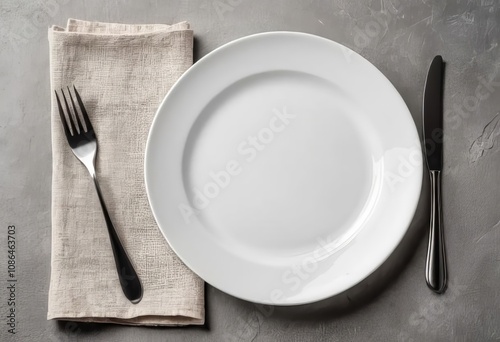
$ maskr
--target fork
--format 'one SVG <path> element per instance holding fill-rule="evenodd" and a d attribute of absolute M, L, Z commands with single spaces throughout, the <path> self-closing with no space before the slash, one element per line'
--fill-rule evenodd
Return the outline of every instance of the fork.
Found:
<path fill-rule="evenodd" d="M 67 117 L 66 121 L 64 110 L 56 90 L 55 93 L 60 116 L 66 137 L 74 155 L 83 163 L 88 170 L 93 180 L 102 209 L 107 227 L 119 279 L 124 294 L 131 303 L 136 304 L 141 301 L 143 292 L 142 286 L 139 278 L 121 242 L 108 213 L 102 193 L 96 177 L 95 164 L 95 160 L 97 153 L 97 139 L 86 110 L 79 94 L 74 85 L 73 88 L 80 111 L 85 127 L 83 125 L 77 111 L 74 100 L 69 87 L 67 87 L 67 92 L 71 102 L 71 107 L 68 103 L 64 89 L 60 91 L 64 100 Z"/>

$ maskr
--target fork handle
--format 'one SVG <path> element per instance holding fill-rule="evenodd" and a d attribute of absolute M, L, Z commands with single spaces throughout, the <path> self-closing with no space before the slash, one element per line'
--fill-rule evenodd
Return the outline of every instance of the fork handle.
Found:
<path fill-rule="evenodd" d="M 110 238 L 113 253 L 118 275 L 123 292 L 127 298 L 134 304 L 141 302 L 143 291 L 142 286 L 139 278 L 122 244 L 118 236 L 108 213 L 95 172 L 91 172 L 91 173 L 102 209 Z"/>

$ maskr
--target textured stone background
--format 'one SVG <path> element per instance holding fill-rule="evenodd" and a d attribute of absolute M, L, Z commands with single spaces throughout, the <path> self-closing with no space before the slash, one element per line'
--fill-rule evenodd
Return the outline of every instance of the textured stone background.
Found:
<path fill-rule="evenodd" d="M 35 341 L 399 341 L 484 341 L 500 339 L 500 158 L 498 137 L 500 130 L 500 51 L 498 44 L 500 33 L 500 5 L 494 0 L 469 1 L 391 0 L 363 1 L 257 0 L 143 1 L 122 0 L 110 1 L 56 0 L 34 1 L 2 0 L 0 6 L 0 315 L 0 341 Z M 64 25 L 68 17 L 92 20 L 132 23 L 173 23 L 185 20 L 190 21 L 196 34 L 195 55 L 197 59 L 219 46 L 236 38 L 263 31 L 288 30 L 309 32 L 337 41 L 360 53 L 380 69 L 393 83 L 402 95 L 413 115 L 417 127 L 421 129 L 421 108 L 424 79 L 429 64 L 434 54 L 442 54 L 446 62 L 445 109 L 445 154 L 443 185 L 444 217 L 450 281 L 448 291 L 439 297 L 426 288 L 424 277 L 428 192 L 425 186 L 414 222 L 405 239 L 385 265 L 363 283 L 344 294 L 317 304 L 291 308 L 269 308 L 238 300 L 207 285 L 207 325 L 203 327 L 175 328 L 150 328 L 46 321 L 50 260 L 50 238 L 51 155 L 49 114 L 50 106 L 47 29 L 52 24 Z M 8 334 L 5 322 L 7 313 L 7 227 L 10 223 L 17 226 L 17 305 L 18 333 L 14 336 Z"/>

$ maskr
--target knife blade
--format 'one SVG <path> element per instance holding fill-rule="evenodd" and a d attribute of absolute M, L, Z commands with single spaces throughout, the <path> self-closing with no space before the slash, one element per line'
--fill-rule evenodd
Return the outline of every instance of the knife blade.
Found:
<path fill-rule="evenodd" d="M 443 77 L 444 63 L 441 56 L 435 56 L 429 68 L 424 89 L 423 104 L 423 133 L 424 139 L 426 160 L 429 171 L 431 190 L 431 211 L 428 247 L 426 261 L 426 281 L 428 286 L 435 292 L 440 294 L 444 292 L 446 288 L 447 276 L 446 260 L 442 219 L 441 188 L 441 178 L 443 150 Z"/>

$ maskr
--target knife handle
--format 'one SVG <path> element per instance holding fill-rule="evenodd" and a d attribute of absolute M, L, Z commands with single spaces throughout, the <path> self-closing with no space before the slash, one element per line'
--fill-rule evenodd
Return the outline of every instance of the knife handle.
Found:
<path fill-rule="evenodd" d="M 429 238 L 426 265 L 426 281 L 428 286 L 434 291 L 439 294 L 444 293 L 446 288 L 447 276 L 447 272 L 445 251 L 442 221 L 441 192 L 441 171 L 432 170 L 430 171 L 431 189 L 431 212 Z"/>

